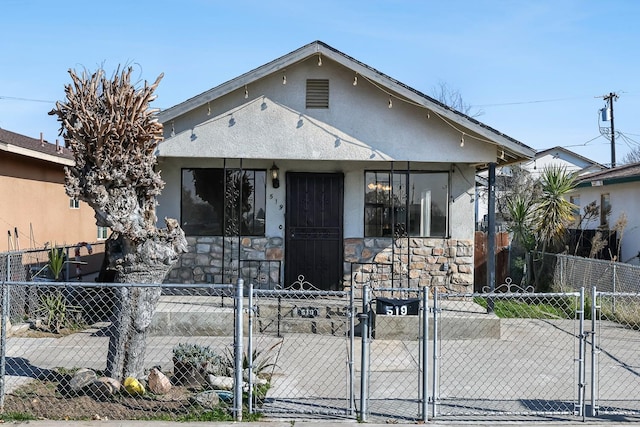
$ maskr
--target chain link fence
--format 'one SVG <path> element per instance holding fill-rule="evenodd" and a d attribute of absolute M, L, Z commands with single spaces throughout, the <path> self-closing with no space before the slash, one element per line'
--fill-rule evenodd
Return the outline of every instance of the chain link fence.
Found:
<path fill-rule="evenodd" d="M 578 395 L 580 382 L 578 374 L 581 344 L 580 321 L 580 295 L 576 293 L 544 294 L 528 293 L 464 294 L 436 294 L 434 300 L 437 323 L 434 345 L 434 356 L 438 362 L 434 385 L 433 415 L 440 417 L 457 417 L 490 416 L 498 417 L 556 415 L 581 415 L 580 408 L 581 402 Z"/>
<path fill-rule="evenodd" d="M 553 271 L 553 281 L 555 289 L 564 290 L 576 290 L 583 286 L 589 293 L 594 285 L 600 292 L 612 292 L 635 293 L 640 292 L 640 266 L 611 261 L 601 260 L 558 254 L 548 256 L 548 260 L 555 258 L 555 267 Z"/>
<path fill-rule="evenodd" d="M 341 419 L 383 422 L 443 420 L 536 420 L 552 418 L 556 421 L 621 414 L 629 421 L 640 421 L 638 351 L 640 340 L 640 294 L 592 290 L 579 292 L 537 293 L 510 285 L 493 293 L 461 294 L 440 292 L 440 288 L 383 288 L 372 278 L 354 283 L 348 291 L 332 292 L 304 289 L 269 289 L 239 280 L 237 285 L 140 285 L 75 282 L 1 282 L 3 307 L 0 376 L 0 398 L 4 412 L 53 419 L 137 419 L 196 420 L 219 419 L 220 412 L 237 419 L 253 413 L 276 418 Z M 109 378 L 118 348 L 116 339 L 126 331 L 124 318 L 146 331 L 144 361 L 139 374 L 115 383 Z M 125 316 L 124 295 L 149 298 L 156 306 L 152 317 Z M 34 304 L 24 319 L 9 326 L 6 322 L 14 293 L 31 295 Z"/>
<path fill-rule="evenodd" d="M 30 281 L 46 282 L 54 280 L 49 267 L 49 259 L 51 248 L 42 248 L 19 251 L 0 253 L 0 280 L 23 282 Z M 92 243 L 82 242 L 76 245 L 56 247 L 62 258 L 60 280 L 76 280 L 80 281 L 97 276 L 103 257 L 104 243 Z M 38 306 L 38 296 L 34 294 L 32 287 L 11 287 L 11 294 L 9 312 L 9 321 L 14 322 L 20 322 L 32 315 Z"/>
<path fill-rule="evenodd" d="M 594 287 L 595 303 L 591 308 L 593 338 L 592 355 L 591 402 L 591 416 L 604 415 L 631 416 L 637 420 L 640 415 L 640 402 L 638 396 L 640 377 L 640 293 L 599 292 Z"/>
<path fill-rule="evenodd" d="M 367 401 L 364 406 L 366 416 L 375 419 L 398 419 L 421 420 L 424 408 L 421 404 L 427 392 L 423 366 L 426 360 L 424 343 L 426 319 L 426 294 L 430 288 L 371 288 L 370 293 L 366 293 L 363 300 L 363 314 L 368 312 L 371 320 L 369 334 L 364 345 L 366 369 L 362 369 L 367 395 Z"/>
<path fill-rule="evenodd" d="M 298 414 L 313 418 L 318 416 L 347 417 L 354 415 L 354 392 L 351 371 L 353 367 L 353 349 L 349 333 L 352 329 L 352 303 L 349 292 L 286 289 L 274 290 L 255 289 L 249 305 L 249 336 L 247 352 L 254 356 L 254 373 L 259 377 L 264 376 L 270 378 L 267 396 L 257 396 L 255 410 L 264 414 Z"/>
<path fill-rule="evenodd" d="M 161 288 L 141 285 L 136 286 L 112 284 L 108 286 L 85 283 L 43 283 L 13 282 L 11 288 L 27 288 L 37 297 L 38 307 L 25 324 L 13 326 L 3 341 L 2 388 L 3 408 L 6 413 L 24 414 L 51 419 L 86 419 L 90 418 L 135 419 L 153 418 L 183 420 L 201 416 L 219 405 L 232 400 L 234 379 L 234 305 L 224 304 L 224 298 L 232 289 L 228 286 L 207 286 L 205 291 L 201 286 L 177 285 L 162 288 L 167 295 L 161 295 Z M 147 326 L 146 336 L 140 335 L 138 341 L 127 344 L 142 351 L 143 369 L 139 375 L 127 377 L 126 368 L 124 378 L 109 373 L 119 354 L 117 343 L 124 333 L 113 325 L 126 323 L 119 314 L 123 311 L 122 296 L 125 292 L 132 294 L 137 291 L 156 293 L 158 302 L 153 316 L 146 326 L 142 317 L 130 317 L 136 331 Z M 146 342 L 146 348 L 142 349 L 140 341 Z"/>

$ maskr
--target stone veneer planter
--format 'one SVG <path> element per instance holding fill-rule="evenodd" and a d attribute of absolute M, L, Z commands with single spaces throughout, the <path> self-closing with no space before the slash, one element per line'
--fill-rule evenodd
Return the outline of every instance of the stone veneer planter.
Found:
<path fill-rule="evenodd" d="M 377 287 L 412 287 L 436 286 L 454 292 L 470 292 L 473 288 L 473 241 L 467 240 L 424 238 L 411 238 L 390 239 L 392 238 L 349 238 L 344 241 L 345 285 L 349 285 L 351 281 L 351 271 L 353 271 L 355 281 L 368 280 L 370 275 L 376 275 L 372 279 L 378 282 Z M 391 273 L 391 265 L 393 265 L 393 281 Z"/>
<path fill-rule="evenodd" d="M 473 241 L 437 238 L 412 238 L 395 239 L 387 238 L 348 238 L 344 240 L 344 287 L 350 288 L 352 271 L 356 280 L 375 280 L 377 287 L 410 287 L 437 286 L 455 292 L 470 292 L 473 288 Z M 223 248 L 223 237 L 189 236 L 188 240 L 188 253 L 183 254 L 167 278 L 168 283 L 235 283 L 239 267 L 244 278 L 253 278 L 259 287 L 272 288 L 281 283 L 280 263 L 284 260 L 283 239 L 279 237 L 242 237 L 238 243 L 238 237 L 227 237 Z M 244 261 L 238 262 L 238 255 Z"/>
<path fill-rule="evenodd" d="M 238 237 L 226 237 L 223 244 L 223 237 L 195 236 L 188 236 L 187 240 L 188 244 L 188 252 L 181 255 L 180 259 L 167 278 L 167 283 L 236 283 L 239 268 L 244 278 L 254 278 L 258 285 L 265 288 L 272 288 L 280 282 L 280 263 L 283 259 L 283 239 L 279 237 L 242 237 L 238 243 Z"/>

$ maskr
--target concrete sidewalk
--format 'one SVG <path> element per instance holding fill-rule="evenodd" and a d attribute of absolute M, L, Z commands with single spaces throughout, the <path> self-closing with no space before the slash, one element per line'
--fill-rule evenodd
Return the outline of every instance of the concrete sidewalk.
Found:
<path fill-rule="evenodd" d="M 31 427 L 61 427 L 65 426 L 74 427 L 141 427 L 145 426 L 158 427 L 226 427 L 237 426 L 242 423 L 230 422 L 178 422 L 156 421 L 103 421 L 60 421 L 38 420 L 34 421 L 16 422 L 11 424 L 24 425 Z M 576 427 L 580 426 L 599 427 L 627 426 L 631 423 L 607 422 L 577 422 L 534 422 L 530 421 L 516 422 L 477 421 L 469 422 L 430 421 L 428 425 L 452 427 L 488 426 L 512 427 Z M 371 427 L 388 427 L 390 424 L 360 423 L 356 421 L 289 421 L 276 420 L 272 421 L 260 421 L 243 423 L 252 427 L 340 427 L 353 424 L 361 425 L 365 424 Z M 414 425 L 419 423 L 398 423 L 398 425 Z"/>

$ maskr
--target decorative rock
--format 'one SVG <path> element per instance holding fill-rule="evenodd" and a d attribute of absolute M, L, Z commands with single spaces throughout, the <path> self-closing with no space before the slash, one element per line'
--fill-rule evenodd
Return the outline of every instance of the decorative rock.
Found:
<path fill-rule="evenodd" d="M 232 390 L 234 383 L 234 379 L 230 377 L 225 377 L 212 375 L 208 375 L 207 379 L 209 383 L 212 387 L 216 389 L 227 390 Z"/>
<path fill-rule="evenodd" d="M 104 400 L 110 397 L 114 394 L 114 389 L 109 383 L 96 380 L 84 388 L 84 392 L 85 394 L 98 400 Z"/>
<path fill-rule="evenodd" d="M 111 388 L 112 389 L 112 393 L 117 393 L 121 388 L 121 382 L 113 378 L 107 377 L 99 377 L 97 381 L 108 384 Z"/>
<path fill-rule="evenodd" d="M 139 395 L 143 395 L 145 392 L 144 386 L 136 379 L 132 377 L 127 377 L 124 382 L 124 387 L 126 391 L 130 394 L 135 396 Z"/>
<path fill-rule="evenodd" d="M 156 368 L 153 368 L 150 372 L 148 378 L 148 386 L 149 390 L 155 394 L 165 394 L 170 391 L 172 386 L 169 378 Z"/>
<path fill-rule="evenodd" d="M 85 387 L 97 380 L 97 375 L 92 369 L 83 368 L 78 370 L 72 378 L 69 383 L 69 387 L 72 392 L 78 393 L 82 391 Z"/>
<path fill-rule="evenodd" d="M 210 390 L 199 393 L 192 399 L 206 409 L 212 409 L 218 406 L 220 399 L 215 390 Z"/>
<path fill-rule="evenodd" d="M 251 383 L 254 385 L 265 385 L 269 382 L 264 378 L 260 377 L 254 373 L 252 373 Z M 248 382 L 249 378 L 249 374 L 248 376 L 249 371 L 250 370 L 246 369 L 244 370 L 243 371 L 243 380 Z"/>

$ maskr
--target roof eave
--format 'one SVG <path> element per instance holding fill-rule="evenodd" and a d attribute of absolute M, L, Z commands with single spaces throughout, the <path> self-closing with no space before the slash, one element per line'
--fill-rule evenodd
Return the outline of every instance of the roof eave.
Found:
<path fill-rule="evenodd" d="M 0 150 L 10 153 L 32 158 L 44 161 L 58 164 L 66 166 L 73 166 L 75 163 L 75 160 L 64 157 L 60 157 L 53 155 L 26 148 L 11 144 L 4 143 L 0 142 Z"/>

